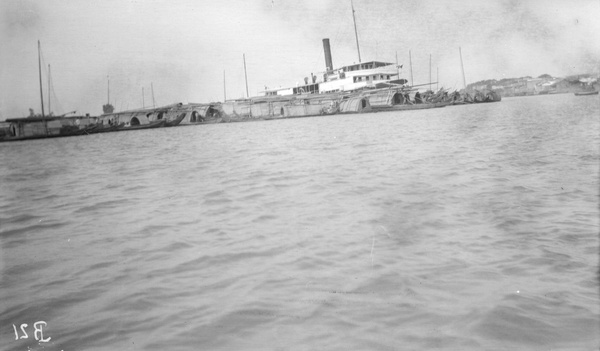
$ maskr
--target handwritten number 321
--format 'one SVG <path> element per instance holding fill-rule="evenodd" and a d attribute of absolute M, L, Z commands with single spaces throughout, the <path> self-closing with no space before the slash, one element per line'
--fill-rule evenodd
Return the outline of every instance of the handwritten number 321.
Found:
<path fill-rule="evenodd" d="M 44 321 L 39 321 L 35 323 L 34 322 L 33 328 L 34 326 L 34 337 L 37 341 L 42 342 L 49 342 L 51 338 L 52 337 L 43 338 L 43 326 L 45 326 L 48 324 Z M 15 340 L 23 339 L 27 339 L 29 337 L 26 331 L 28 324 L 22 324 L 21 323 L 20 328 L 23 334 L 19 338 L 19 335 L 17 327 L 13 324 L 13 328 L 15 333 Z"/>

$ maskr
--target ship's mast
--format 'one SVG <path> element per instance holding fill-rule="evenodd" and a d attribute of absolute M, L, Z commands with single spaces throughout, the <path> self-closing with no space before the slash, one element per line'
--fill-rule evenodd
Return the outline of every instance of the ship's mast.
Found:
<path fill-rule="evenodd" d="M 461 49 L 459 46 L 459 52 L 461 64 L 461 67 L 463 79 L 463 83 L 465 91 L 466 91 L 466 82 L 463 63 Z"/>
<path fill-rule="evenodd" d="M 39 76 L 40 87 L 41 103 L 41 107 L 42 115 L 43 119 L 45 117 L 44 112 L 43 95 L 42 84 L 41 65 L 41 55 L 40 51 L 41 51 L 40 41 L 38 39 L 38 56 Z"/>
<path fill-rule="evenodd" d="M 431 86 L 432 82 L 431 75 L 431 55 L 430 53 L 429 62 L 429 89 L 431 92 Z"/>
<path fill-rule="evenodd" d="M 48 105 L 49 115 L 51 115 L 51 91 L 50 93 L 51 85 L 51 67 L 49 63 L 48 66 Z"/>
<path fill-rule="evenodd" d="M 361 59 L 359 43 L 358 38 L 356 22 L 355 17 L 355 11 L 353 5 L 353 1 L 351 0 L 352 13 L 353 17 L 353 21 L 354 25 L 356 42 L 357 48 L 358 53 L 359 63 L 361 63 Z"/>
<path fill-rule="evenodd" d="M 400 76 L 398 63 L 398 59 L 397 50 L 396 52 L 396 64 L 398 79 L 400 79 Z"/>
<path fill-rule="evenodd" d="M 41 69 L 41 47 L 39 39 L 38 42 L 38 60 L 39 76 L 40 88 L 41 104 L 42 118 L 44 122 L 45 130 L 46 134 L 48 134 L 47 125 L 46 121 L 45 120 L 44 108 L 43 99 L 42 80 Z"/>
<path fill-rule="evenodd" d="M 246 89 L 246 97 L 249 98 L 248 87 L 247 75 L 246 66 L 245 53 L 243 54 L 244 68 L 245 77 Z"/>
<path fill-rule="evenodd" d="M 413 74 L 412 65 L 411 51 L 409 49 L 409 60 L 410 68 L 411 82 L 411 86 L 415 85 L 414 84 Z"/>
<path fill-rule="evenodd" d="M 103 113 L 106 114 L 113 113 L 114 109 L 115 110 L 114 106 L 110 104 L 110 79 L 108 74 L 107 76 L 107 104 L 103 105 Z M 116 100 L 115 103 L 116 105 Z"/>
<path fill-rule="evenodd" d="M 153 84 L 151 81 L 151 88 L 152 98 L 153 104 L 153 108 L 155 108 L 155 101 L 153 88 Z"/>
<path fill-rule="evenodd" d="M 223 72 L 223 77 L 224 93 L 224 101 L 226 101 L 226 85 L 225 70 Z"/>

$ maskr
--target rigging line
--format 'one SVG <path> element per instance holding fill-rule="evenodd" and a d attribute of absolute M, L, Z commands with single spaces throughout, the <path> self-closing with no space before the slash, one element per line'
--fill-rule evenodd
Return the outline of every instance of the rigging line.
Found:
<path fill-rule="evenodd" d="M 49 74 L 48 66 L 48 62 L 45 59 L 44 54 L 42 50 L 43 49 L 39 49 L 41 50 L 40 56 L 41 54 L 41 58 L 43 70 L 42 69 L 43 77 L 47 78 Z"/>
<path fill-rule="evenodd" d="M 51 83 L 51 73 L 50 66 L 48 63 L 48 87 L 47 85 L 48 93 L 48 114 L 51 115 L 52 115 L 51 104 L 51 91 L 50 87 Z"/>
<path fill-rule="evenodd" d="M 334 40 L 337 41 L 340 39 L 340 35 L 344 35 L 345 38 L 345 33 L 348 28 L 345 26 L 338 26 L 337 31 L 334 37 Z M 343 34 L 342 32 L 343 30 Z"/>
<path fill-rule="evenodd" d="M 333 43 L 337 43 L 345 41 L 348 37 L 347 32 L 348 34 L 348 27 L 346 26 L 338 26 L 336 33 L 333 38 L 335 39 L 331 42 Z M 314 66 L 319 67 L 318 62 L 323 60 L 323 51 L 321 48 L 320 52 L 319 57 L 315 62 L 316 62 Z M 325 71 L 326 70 L 321 69 L 318 69 L 317 72 Z M 350 19 L 349 15 L 347 19 Z M 340 52 L 340 50 L 337 51 Z M 333 66 L 332 69 L 334 68 Z"/>
<path fill-rule="evenodd" d="M 58 113 L 63 111 L 62 106 L 56 94 L 54 84 L 53 78 L 51 74 L 50 68 L 50 64 L 48 64 L 48 73 L 47 73 L 49 85 L 48 90 L 49 107 L 52 106 L 54 107 L 54 115 L 60 115 L 60 113 Z M 52 101 L 52 105 L 51 106 L 50 101 Z M 51 112 L 53 111 L 49 111 L 49 113 Z"/>
<path fill-rule="evenodd" d="M 359 42 L 357 31 L 357 28 L 355 16 L 355 11 L 352 0 L 351 0 L 351 4 L 352 10 L 353 19 L 355 35 L 356 43 L 358 54 L 358 60 L 360 64 L 362 62 L 361 58 Z"/>
<path fill-rule="evenodd" d="M 48 90 L 49 110 L 49 114 L 52 113 L 51 107 L 53 106 L 54 107 L 54 115 L 59 115 L 58 111 L 60 111 L 61 110 L 57 108 L 58 102 L 54 88 L 53 82 L 53 78 L 51 72 L 51 67 L 49 63 L 48 66 L 48 79 L 49 85 Z M 54 103 L 52 106 L 52 102 L 54 102 Z"/>
<path fill-rule="evenodd" d="M 316 59 L 313 62 L 312 67 L 313 69 L 311 73 L 316 74 L 317 74 L 320 72 L 326 71 L 324 69 L 320 68 L 319 67 L 319 62 L 323 60 L 323 51 L 322 52 L 322 49 L 317 58 L 315 55 Z M 312 82 L 311 83 L 312 85 Z"/>
<path fill-rule="evenodd" d="M 39 72 L 40 76 L 39 78 L 40 80 L 40 91 L 43 89 L 41 85 L 42 84 L 41 82 L 43 81 L 47 81 L 47 70 L 46 72 L 47 66 L 44 57 L 43 52 L 40 45 L 38 40 L 38 53 L 41 67 Z M 43 105 L 43 97 L 42 99 L 42 112 L 44 108 Z M 42 114 L 43 116 L 43 111 Z"/>
<path fill-rule="evenodd" d="M 62 114 L 58 112 L 63 112 L 64 110 L 56 94 L 55 89 L 53 84 L 53 80 L 51 78 L 51 92 L 53 97 L 54 105 L 55 115 L 59 115 Z"/>
<path fill-rule="evenodd" d="M 42 65 L 43 66 L 42 73 L 42 77 L 45 77 L 48 82 L 49 80 L 49 85 L 47 93 L 49 101 L 52 99 L 53 104 L 54 115 L 58 115 L 59 110 L 61 113 L 63 110 L 62 106 L 56 95 L 54 88 L 53 81 L 50 70 L 50 66 L 45 58 L 43 49 L 40 48 L 40 53 Z M 48 113 L 49 114 L 53 111 L 49 110 Z M 50 102 L 48 107 L 52 106 Z"/>
<path fill-rule="evenodd" d="M 318 57 L 314 56 L 317 58 L 313 61 L 312 67 L 313 69 L 312 73 L 317 73 L 317 77 L 319 73 L 327 71 L 322 62 L 324 62 L 324 52 L 322 47 L 319 51 Z M 341 29 L 342 26 L 340 26 L 337 31 L 332 42 L 332 43 L 336 43 L 339 42 L 340 33 Z"/>
<path fill-rule="evenodd" d="M 155 99 L 153 87 L 153 82 L 151 82 L 151 92 L 152 100 L 153 108 L 156 108 L 156 104 Z"/>
<path fill-rule="evenodd" d="M 47 123 L 45 120 L 44 105 L 43 90 L 42 81 L 41 56 L 41 47 L 40 40 L 37 41 L 38 62 L 39 82 L 40 96 L 41 114 L 41 118 L 45 121 L 43 122 L 46 135 L 48 134 Z"/>

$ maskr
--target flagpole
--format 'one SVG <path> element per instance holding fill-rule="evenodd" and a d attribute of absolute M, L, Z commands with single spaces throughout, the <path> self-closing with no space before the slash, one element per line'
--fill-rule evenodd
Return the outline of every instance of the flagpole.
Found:
<path fill-rule="evenodd" d="M 431 82 L 432 84 L 431 75 L 431 55 L 430 53 L 429 62 L 429 89 L 431 92 Z"/>
<path fill-rule="evenodd" d="M 42 118 L 44 123 L 46 136 L 48 133 L 47 124 L 45 118 L 44 110 L 43 95 L 42 85 L 41 64 L 41 45 L 39 39 L 38 42 L 38 58 L 39 76 L 40 88 L 41 104 Z"/>
<path fill-rule="evenodd" d="M 358 38 L 356 22 L 355 17 L 355 11 L 354 9 L 352 0 L 351 0 L 351 4 L 352 10 L 353 20 L 355 32 L 355 36 L 356 40 L 358 54 L 359 62 L 360 63 L 362 62 L 361 59 L 359 43 Z"/>
<path fill-rule="evenodd" d="M 51 82 L 51 67 L 49 63 L 48 66 L 48 103 L 49 117 L 51 114 L 51 100 L 50 96 Z"/>
<path fill-rule="evenodd" d="M 398 55 L 396 50 L 396 64 L 398 79 L 400 79 L 399 71 L 398 60 Z"/>
<path fill-rule="evenodd" d="M 409 49 L 409 58 L 410 70 L 411 82 L 411 86 L 415 85 L 414 84 L 413 74 L 412 65 L 411 51 Z"/>
<path fill-rule="evenodd" d="M 152 94 L 153 108 L 155 108 L 155 101 L 153 88 L 153 84 L 151 81 L 151 90 Z"/>
<path fill-rule="evenodd" d="M 465 77 L 463 61 L 462 56 L 461 49 L 459 46 L 459 52 L 461 64 L 461 67 L 463 79 L 463 83 L 465 91 L 466 91 L 466 81 Z"/>
<path fill-rule="evenodd" d="M 246 89 L 246 95 L 248 99 L 249 97 L 248 88 L 247 71 L 246 66 L 245 53 L 243 54 L 244 68 L 245 77 Z"/>

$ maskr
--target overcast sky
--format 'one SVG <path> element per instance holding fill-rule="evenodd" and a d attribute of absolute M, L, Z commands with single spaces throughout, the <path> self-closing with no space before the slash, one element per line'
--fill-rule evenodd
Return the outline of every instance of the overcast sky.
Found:
<path fill-rule="evenodd" d="M 325 66 L 322 39 L 330 38 L 334 68 L 358 62 L 350 0 L 248 0 L 244 1 L 150 0 L 85 1 L 79 0 L 1 0 L 0 5 L 0 80 L 2 92 L 0 98 L 0 119 L 27 116 L 29 107 L 40 113 L 37 41 L 41 41 L 45 110 L 48 114 L 48 64 L 52 65 L 52 111 L 59 114 L 75 110 L 80 114 L 100 115 L 107 100 L 107 77 L 110 77 L 110 101 L 118 111 L 152 105 L 152 84 L 156 104 L 224 101 L 223 76 L 225 70 L 227 99 L 245 96 L 243 57 L 245 53 L 250 96 L 256 95 L 266 87 L 293 86 L 312 73 L 322 72 Z M 448 88 L 463 88 L 459 51 L 461 47 L 467 84 L 478 80 L 542 75 L 562 76 L 584 73 L 597 73 L 600 66 L 600 0 L 490 0 L 486 1 L 472 0 L 354 0 L 362 61 L 397 61 L 403 65 L 402 76 L 410 80 L 409 50 L 411 54 L 414 84 L 429 83 L 429 58 L 431 54 L 432 79 L 439 75 L 439 85 Z"/>

